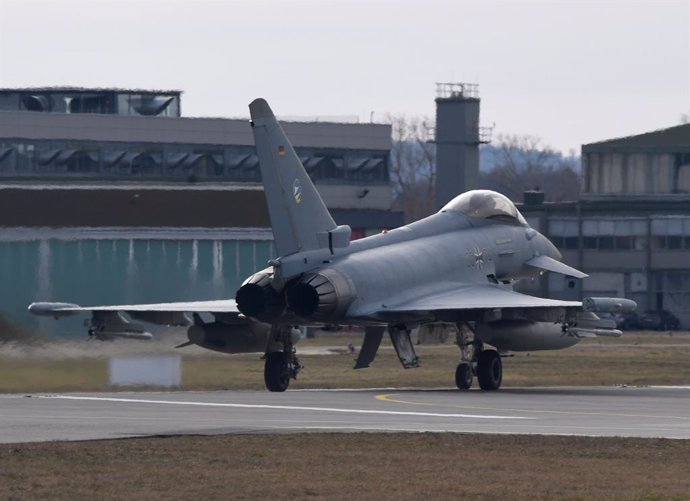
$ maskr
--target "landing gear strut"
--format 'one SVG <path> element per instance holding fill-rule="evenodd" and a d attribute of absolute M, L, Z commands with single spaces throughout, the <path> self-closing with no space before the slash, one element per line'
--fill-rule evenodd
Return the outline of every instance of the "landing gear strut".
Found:
<path fill-rule="evenodd" d="M 502 380 L 502 363 L 500 355 L 494 350 L 485 350 L 482 342 L 477 339 L 473 331 L 467 323 L 457 323 L 457 333 L 456 342 L 461 352 L 461 361 L 455 371 L 455 381 L 458 388 L 462 390 L 468 390 L 472 386 L 473 374 L 476 375 L 480 388 L 485 391 L 496 390 L 500 387 Z"/>
<path fill-rule="evenodd" d="M 274 325 L 271 332 L 271 338 L 267 352 L 265 356 L 264 378 L 266 387 L 270 392 L 284 392 L 288 387 L 291 379 L 296 379 L 297 375 L 303 367 L 300 363 L 296 355 L 296 351 L 293 345 L 292 334 L 292 326 L 286 325 Z M 282 351 L 275 349 L 277 347 L 282 348 Z"/>
<path fill-rule="evenodd" d="M 456 367 L 455 377 L 455 381 L 458 388 L 462 390 L 468 390 L 472 386 L 474 369 L 476 365 L 477 357 L 482 348 L 482 344 L 477 340 L 473 331 L 467 323 L 463 322 L 456 323 L 457 330 L 456 343 L 460 349 L 461 355 L 461 363 Z"/>

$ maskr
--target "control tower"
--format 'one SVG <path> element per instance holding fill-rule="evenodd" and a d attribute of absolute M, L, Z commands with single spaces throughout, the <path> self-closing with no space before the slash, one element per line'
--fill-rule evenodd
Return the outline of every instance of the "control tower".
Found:
<path fill-rule="evenodd" d="M 438 210 L 460 193 L 476 188 L 479 168 L 479 144 L 490 142 L 490 128 L 479 128 L 479 116 L 480 104 L 478 84 L 460 83 L 437 83 L 436 96 L 436 129 L 435 133 L 436 153 L 436 205 Z"/>

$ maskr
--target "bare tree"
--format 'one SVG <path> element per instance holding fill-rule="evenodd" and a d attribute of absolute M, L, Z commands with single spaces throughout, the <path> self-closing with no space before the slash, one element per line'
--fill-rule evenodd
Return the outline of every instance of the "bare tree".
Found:
<path fill-rule="evenodd" d="M 544 145 L 541 138 L 527 135 L 499 135 L 489 149 L 493 156 L 492 169 L 479 171 L 479 187 L 497 191 L 516 201 L 522 200 L 523 192 L 529 190 L 543 191 L 547 201 L 576 200 L 579 196 L 580 180 L 579 158 L 572 151 L 568 157 Z M 412 222 L 435 212 L 436 149 L 434 143 L 428 140 L 432 138 L 433 122 L 426 117 L 408 117 L 404 115 L 394 115 L 387 118 L 392 124 L 393 141 L 389 168 L 395 196 L 399 207 L 404 211 L 406 222 Z"/>
<path fill-rule="evenodd" d="M 546 200 L 553 201 L 575 200 L 579 197 L 580 180 L 578 160 L 573 151 L 568 158 L 544 145 L 540 137 L 525 135 L 499 135 L 492 150 L 494 155 L 494 166 L 490 171 L 481 172 L 479 180 L 481 187 L 492 189 L 500 192 L 512 199 L 518 201 L 522 199 L 523 192 L 529 190 L 544 191 Z"/>
<path fill-rule="evenodd" d="M 425 117 L 408 117 L 404 115 L 392 115 L 388 117 L 392 125 L 393 144 L 390 159 L 390 173 L 394 188 L 394 194 L 405 215 L 406 222 L 413 221 L 429 215 L 434 211 L 435 169 L 435 145 L 429 142 L 430 136 L 429 132 L 433 129 L 433 122 Z"/>

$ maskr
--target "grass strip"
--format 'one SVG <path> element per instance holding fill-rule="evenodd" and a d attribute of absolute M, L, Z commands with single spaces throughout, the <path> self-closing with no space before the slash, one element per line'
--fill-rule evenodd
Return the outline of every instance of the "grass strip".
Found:
<path fill-rule="evenodd" d="M 690 459 L 690 441 L 672 440 L 541 436 L 386 433 L 302 433 L 267 436 L 263 435 L 186 436 L 82 442 L 0 445 L 0 499 L 210 499 L 439 499 L 538 499 L 690 499 L 690 481 L 687 470 Z"/>
<path fill-rule="evenodd" d="M 683 333 L 672 337 L 651 333 L 612 340 L 585 340 L 576 346 L 565 350 L 522 353 L 504 359 L 504 386 L 629 385 L 690 385 L 690 335 Z M 459 360 L 458 348 L 451 344 L 416 347 L 422 363 L 419 369 L 403 370 L 391 346 L 384 345 L 370 369 L 352 370 L 355 356 L 346 352 L 344 345 L 333 355 L 301 355 L 300 359 L 306 368 L 290 388 L 331 388 L 412 387 L 454 387 L 454 370 Z M 103 355 L 59 357 L 3 356 L 0 350 L 0 393 L 28 392 L 112 391 L 108 378 L 108 349 L 112 344 L 103 344 Z M 198 351 L 194 354 L 177 351 L 182 357 L 182 390 L 263 389 L 263 364 L 259 354 L 224 355 Z M 299 346 L 306 348 L 321 347 L 324 339 L 306 341 Z M 333 336 L 330 344 L 343 343 L 340 338 Z M 133 349 L 147 346 L 134 344 Z"/>

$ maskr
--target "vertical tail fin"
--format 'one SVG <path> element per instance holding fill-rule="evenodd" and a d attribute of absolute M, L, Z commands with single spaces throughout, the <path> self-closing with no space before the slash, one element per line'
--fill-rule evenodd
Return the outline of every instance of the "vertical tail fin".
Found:
<path fill-rule="evenodd" d="M 253 101 L 249 106 L 252 122 L 253 131 L 276 248 L 279 256 L 284 256 L 297 252 L 325 248 L 342 247 L 349 245 L 350 227 L 337 227 L 329 212 L 267 102 L 260 98 Z"/>

